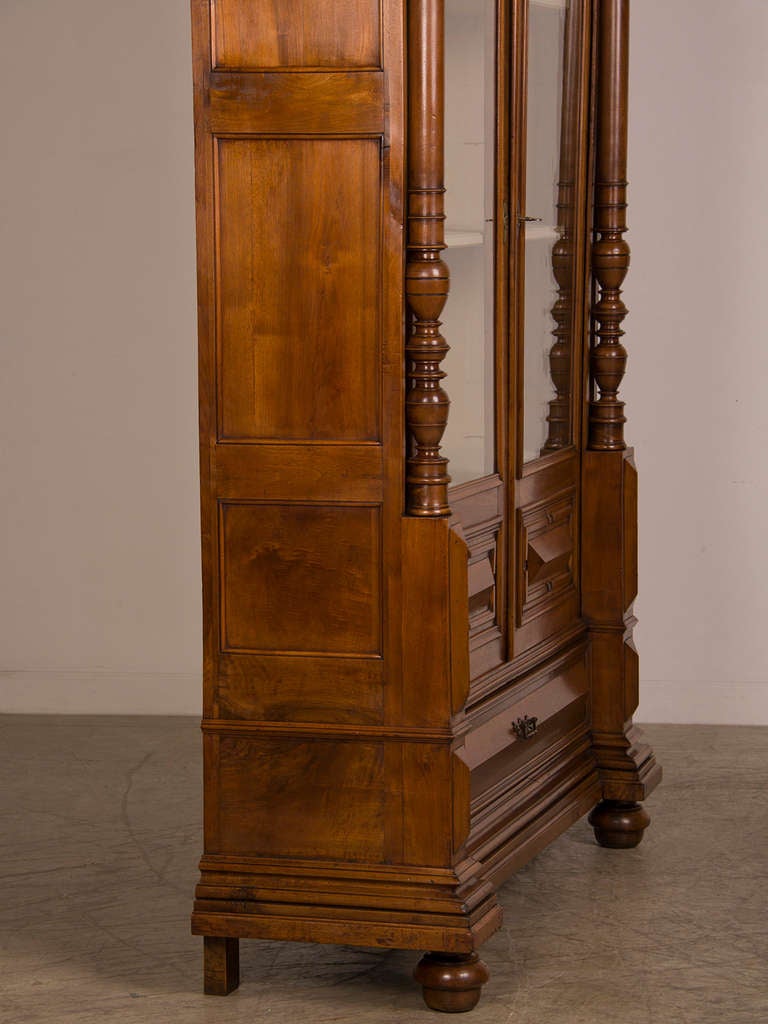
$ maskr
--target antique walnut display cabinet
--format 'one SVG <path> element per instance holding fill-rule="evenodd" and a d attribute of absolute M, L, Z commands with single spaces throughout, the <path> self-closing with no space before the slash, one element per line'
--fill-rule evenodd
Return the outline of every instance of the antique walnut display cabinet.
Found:
<path fill-rule="evenodd" d="M 626 364 L 621 291 L 630 256 L 625 236 L 628 0 L 193 0 L 200 337 L 200 401 L 205 653 L 205 846 L 192 921 L 205 943 L 205 991 L 224 995 L 238 985 L 238 940 L 261 938 L 408 948 L 426 953 L 415 971 L 430 1007 L 451 1012 L 472 1009 L 489 974 L 476 951 L 500 924 L 498 885 L 586 812 L 602 846 L 635 847 L 649 821 L 641 802 L 661 777 L 653 755 L 631 721 L 637 705 L 637 657 L 632 641 L 636 567 L 636 476 L 619 391 Z"/>

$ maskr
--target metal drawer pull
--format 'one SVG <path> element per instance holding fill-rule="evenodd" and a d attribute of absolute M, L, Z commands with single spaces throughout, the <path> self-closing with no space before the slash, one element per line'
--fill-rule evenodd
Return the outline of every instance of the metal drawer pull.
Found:
<path fill-rule="evenodd" d="M 518 738 L 522 740 L 526 740 L 534 736 L 537 731 L 538 725 L 538 719 L 535 717 L 530 717 L 526 715 L 512 724 L 512 729 Z"/>

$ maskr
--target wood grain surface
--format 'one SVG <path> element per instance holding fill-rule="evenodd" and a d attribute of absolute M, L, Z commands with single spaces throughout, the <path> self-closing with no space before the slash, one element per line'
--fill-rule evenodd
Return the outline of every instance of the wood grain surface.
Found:
<path fill-rule="evenodd" d="M 628 265 L 625 212 L 628 0 L 577 0 L 562 18 L 563 67 L 559 165 L 554 172 L 558 223 L 551 259 L 556 295 L 546 352 L 552 385 L 547 438 L 539 458 L 523 461 L 525 251 L 529 0 L 496 0 L 496 37 L 487 54 L 497 113 L 486 151 L 496 183 L 488 229 L 495 239 L 489 326 L 494 336 L 495 473 L 453 489 L 441 446 L 454 380 L 444 388 L 442 310 L 451 299 L 444 260 L 445 0 L 342 0 L 338 2 L 193 0 L 200 348 L 200 420 L 204 619 L 205 845 L 191 926 L 205 942 L 206 991 L 225 994 L 237 986 L 240 937 L 430 950 L 418 971 L 429 1006 L 458 1012 L 474 1005 L 487 978 L 474 953 L 501 925 L 498 886 L 592 808 L 599 842 L 626 849 L 642 836 L 647 813 L 636 805 L 660 780 L 655 758 L 633 724 L 638 676 L 631 607 L 637 587 L 637 473 L 624 441 L 618 386 L 623 368 L 621 284 Z"/>

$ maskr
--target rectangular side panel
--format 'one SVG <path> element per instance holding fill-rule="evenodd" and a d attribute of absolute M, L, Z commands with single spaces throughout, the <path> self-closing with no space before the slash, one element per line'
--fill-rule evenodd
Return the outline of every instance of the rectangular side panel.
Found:
<path fill-rule="evenodd" d="M 383 462 L 381 446 L 369 444 L 358 445 L 263 443 L 256 445 L 219 444 L 215 450 L 215 485 L 218 498 L 231 500 L 244 499 L 281 501 L 346 502 L 380 503 L 383 498 Z"/>
<path fill-rule="evenodd" d="M 296 139 L 217 139 L 217 235 L 218 433 L 221 440 L 375 441 L 380 439 L 381 263 L 381 142 L 380 138 Z"/>
<path fill-rule="evenodd" d="M 629 609 L 637 596 L 638 588 L 638 476 L 632 452 L 623 462 L 623 530 L 624 552 L 624 608 Z"/>
<path fill-rule="evenodd" d="M 324 723 L 366 725 L 383 725 L 384 707 L 384 664 L 381 658 L 366 658 L 259 655 L 238 653 L 222 655 L 218 658 L 217 717 L 236 720 L 258 720 L 275 722 Z"/>
<path fill-rule="evenodd" d="M 636 542 L 636 524 L 630 523 L 623 485 L 625 481 L 625 464 L 632 454 L 628 451 L 613 452 L 586 452 L 584 458 L 583 481 L 583 543 L 585 554 L 582 578 L 583 608 L 585 617 L 594 625 L 607 626 L 623 630 L 625 613 L 628 607 L 628 591 L 636 589 L 635 556 L 627 551 L 628 542 Z M 627 584 L 628 563 L 632 567 L 629 574 L 632 578 L 631 586 Z"/>
<path fill-rule="evenodd" d="M 384 134 L 386 128 L 385 107 L 385 74 L 380 71 L 359 71 L 330 74 L 318 71 L 303 74 L 264 72 L 237 73 L 231 72 L 215 72 L 210 75 L 210 103 L 206 113 L 208 127 L 213 134 L 221 136 L 240 135 L 282 136 L 287 135 L 371 136 Z"/>
<path fill-rule="evenodd" d="M 217 809 L 210 819 L 207 852 L 240 857 L 313 859 L 386 864 L 412 864 L 446 869 L 451 865 L 452 820 L 450 747 L 446 744 L 410 743 L 393 740 L 276 736 L 262 732 L 227 734 L 226 728 L 216 739 L 209 805 Z"/>
<path fill-rule="evenodd" d="M 378 67 L 381 62 L 380 0 L 230 0 L 216 0 L 212 5 L 214 66 L 223 69 L 332 68 Z"/>
<path fill-rule="evenodd" d="M 223 735 L 219 745 L 219 791 L 215 800 L 219 807 L 220 834 L 215 852 L 223 854 L 331 859 L 350 861 L 379 862 L 385 858 L 385 813 L 388 782 L 385 771 L 384 743 L 349 743 L 281 738 L 237 738 Z"/>
<path fill-rule="evenodd" d="M 451 755 L 449 747 L 423 744 L 410 744 L 402 747 L 403 781 L 403 820 L 406 824 L 403 833 L 403 858 L 405 863 L 436 866 L 451 864 L 453 818 L 451 779 Z"/>
<path fill-rule="evenodd" d="M 380 655 L 382 630 L 381 539 L 380 511 L 379 507 L 304 504 L 222 503 L 220 509 L 222 650 L 235 651 L 336 654 L 359 656 Z"/>
<path fill-rule="evenodd" d="M 446 725 L 451 715 L 451 585 L 449 570 L 450 528 L 448 520 L 443 518 L 406 518 L 402 519 L 403 576 L 401 617 L 403 642 L 402 663 L 403 692 L 402 719 L 408 725 L 429 727 Z M 466 575 L 464 575 L 464 607 L 466 607 Z"/>

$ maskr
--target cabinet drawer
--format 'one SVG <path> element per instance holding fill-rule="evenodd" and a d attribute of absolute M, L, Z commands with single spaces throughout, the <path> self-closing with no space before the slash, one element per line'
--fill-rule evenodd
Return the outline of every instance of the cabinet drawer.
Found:
<path fill-rule="evenodd" d="M 582 725 L 586 727 L 588 721 L 589 685 L 585 653 L 581 653 L 576 657 L 528 680 L 515 684 L 485 707 L 470 717 L 463 745 L 458 752 L 471 771 L 473 796 L 505 775 Z"/>

